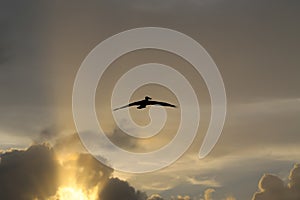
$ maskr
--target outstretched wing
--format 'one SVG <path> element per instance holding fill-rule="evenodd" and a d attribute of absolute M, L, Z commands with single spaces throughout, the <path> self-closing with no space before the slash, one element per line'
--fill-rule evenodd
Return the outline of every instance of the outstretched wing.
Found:
<path fill-rule="evenodd" d="M 172 107 L 176 108 L 176 106 L 175 105 L 164 102 L 154 101 L 148 101 L 148 104 L 151 105 L 156 105 L 161 106 Z"/>
<path fill-rule="evenodd" d="M 117 108 L 113 109 L 113 111 L 119 110 L 125 108 L 133 106 L 139 106 L 141 101 L 136 101 L 138 102 L 134 102 L 124 106 Z"/>

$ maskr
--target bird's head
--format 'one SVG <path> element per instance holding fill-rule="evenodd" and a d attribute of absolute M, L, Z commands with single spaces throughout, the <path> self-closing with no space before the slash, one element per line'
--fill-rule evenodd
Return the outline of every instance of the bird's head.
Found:
<path fill-rule="evenodd" d="M 151 100 L 152 98 L 148 96 L 145 96 L 145 100 Z"/>

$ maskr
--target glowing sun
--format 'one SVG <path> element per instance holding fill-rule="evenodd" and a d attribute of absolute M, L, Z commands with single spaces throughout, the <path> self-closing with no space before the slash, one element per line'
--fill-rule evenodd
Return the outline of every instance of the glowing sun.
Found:
<path fill-rule="evenodd" d="M 59 200 L 89 200 L 89 199 L 81 189 L 77 189 L 70 187 L 62 187 L 64 188 L 59 188 L 58 194 L 59 198 Z"/>

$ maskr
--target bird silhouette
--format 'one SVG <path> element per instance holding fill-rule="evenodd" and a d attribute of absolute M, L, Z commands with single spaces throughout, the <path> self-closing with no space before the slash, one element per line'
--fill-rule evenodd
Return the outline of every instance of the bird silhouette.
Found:
<path fill-rule="evenodd" d="M 127 105 L 117 108 L 116 107 L 113 111 L 119 110 L 125 108 L 133 106 L 137 106 L 137 109 L 143 109 L 147 107 L 149 105 L 161 106 L 170 107 L 176 108 L 176 106 L 165 102 L 155 101 L 151 101 L 152 98 L 148 96 L 146 96 L 144 100 L 142 100 L 130 103 Z"/>

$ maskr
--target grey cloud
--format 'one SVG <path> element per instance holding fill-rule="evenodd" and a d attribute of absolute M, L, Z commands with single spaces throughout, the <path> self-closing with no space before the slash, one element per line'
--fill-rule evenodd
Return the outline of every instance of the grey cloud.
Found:
<path fill-rule="evenodd" d="M 116 127 L 115 128 L 112 133 L 108 134 L 107 135 L 110 140 L 118 146 L 122 148 L 123 148 L 127 149 L 132 150 L 138 147 L 138 140 L 130 136 L 123 132 L 120 128 Z"/>
<path fill-rule="evenodd" d="M 284 185 L 284 182 L 278 177 L 274 175 L 266 174 L 261 179 L 259 185 L 260 192 L 259 192 L 255 194 L 253 199 L 256 200 L 281 200 L 286 199 L 286 189 Z"/>
<path fill-rule="evenodd" d="M 131 186 L 130 186 L 128 182 L 120 180 L 121 179 L 115 178 L 110 178 L 102 190 L 99 197 L 102 200 L 121 200 L 119 199 L 128 200 L 145 200 L 147 199 L 147 195 L 144 193 L 137 190 Z"/>
<path fill-rule="evenodd" d="M 55 193 L 58 187 L 58 170 L 59 166 L 56 160 L 54 152 L 48 147 L 44 145 L 35 145 L 25 150 L 13 150 L 9 152 L 6 152 L 1 155 L 0 172 L 0 199 L 12 199 L 27 200 L 36 198 L 43 199 L 52 195 Z"/>

